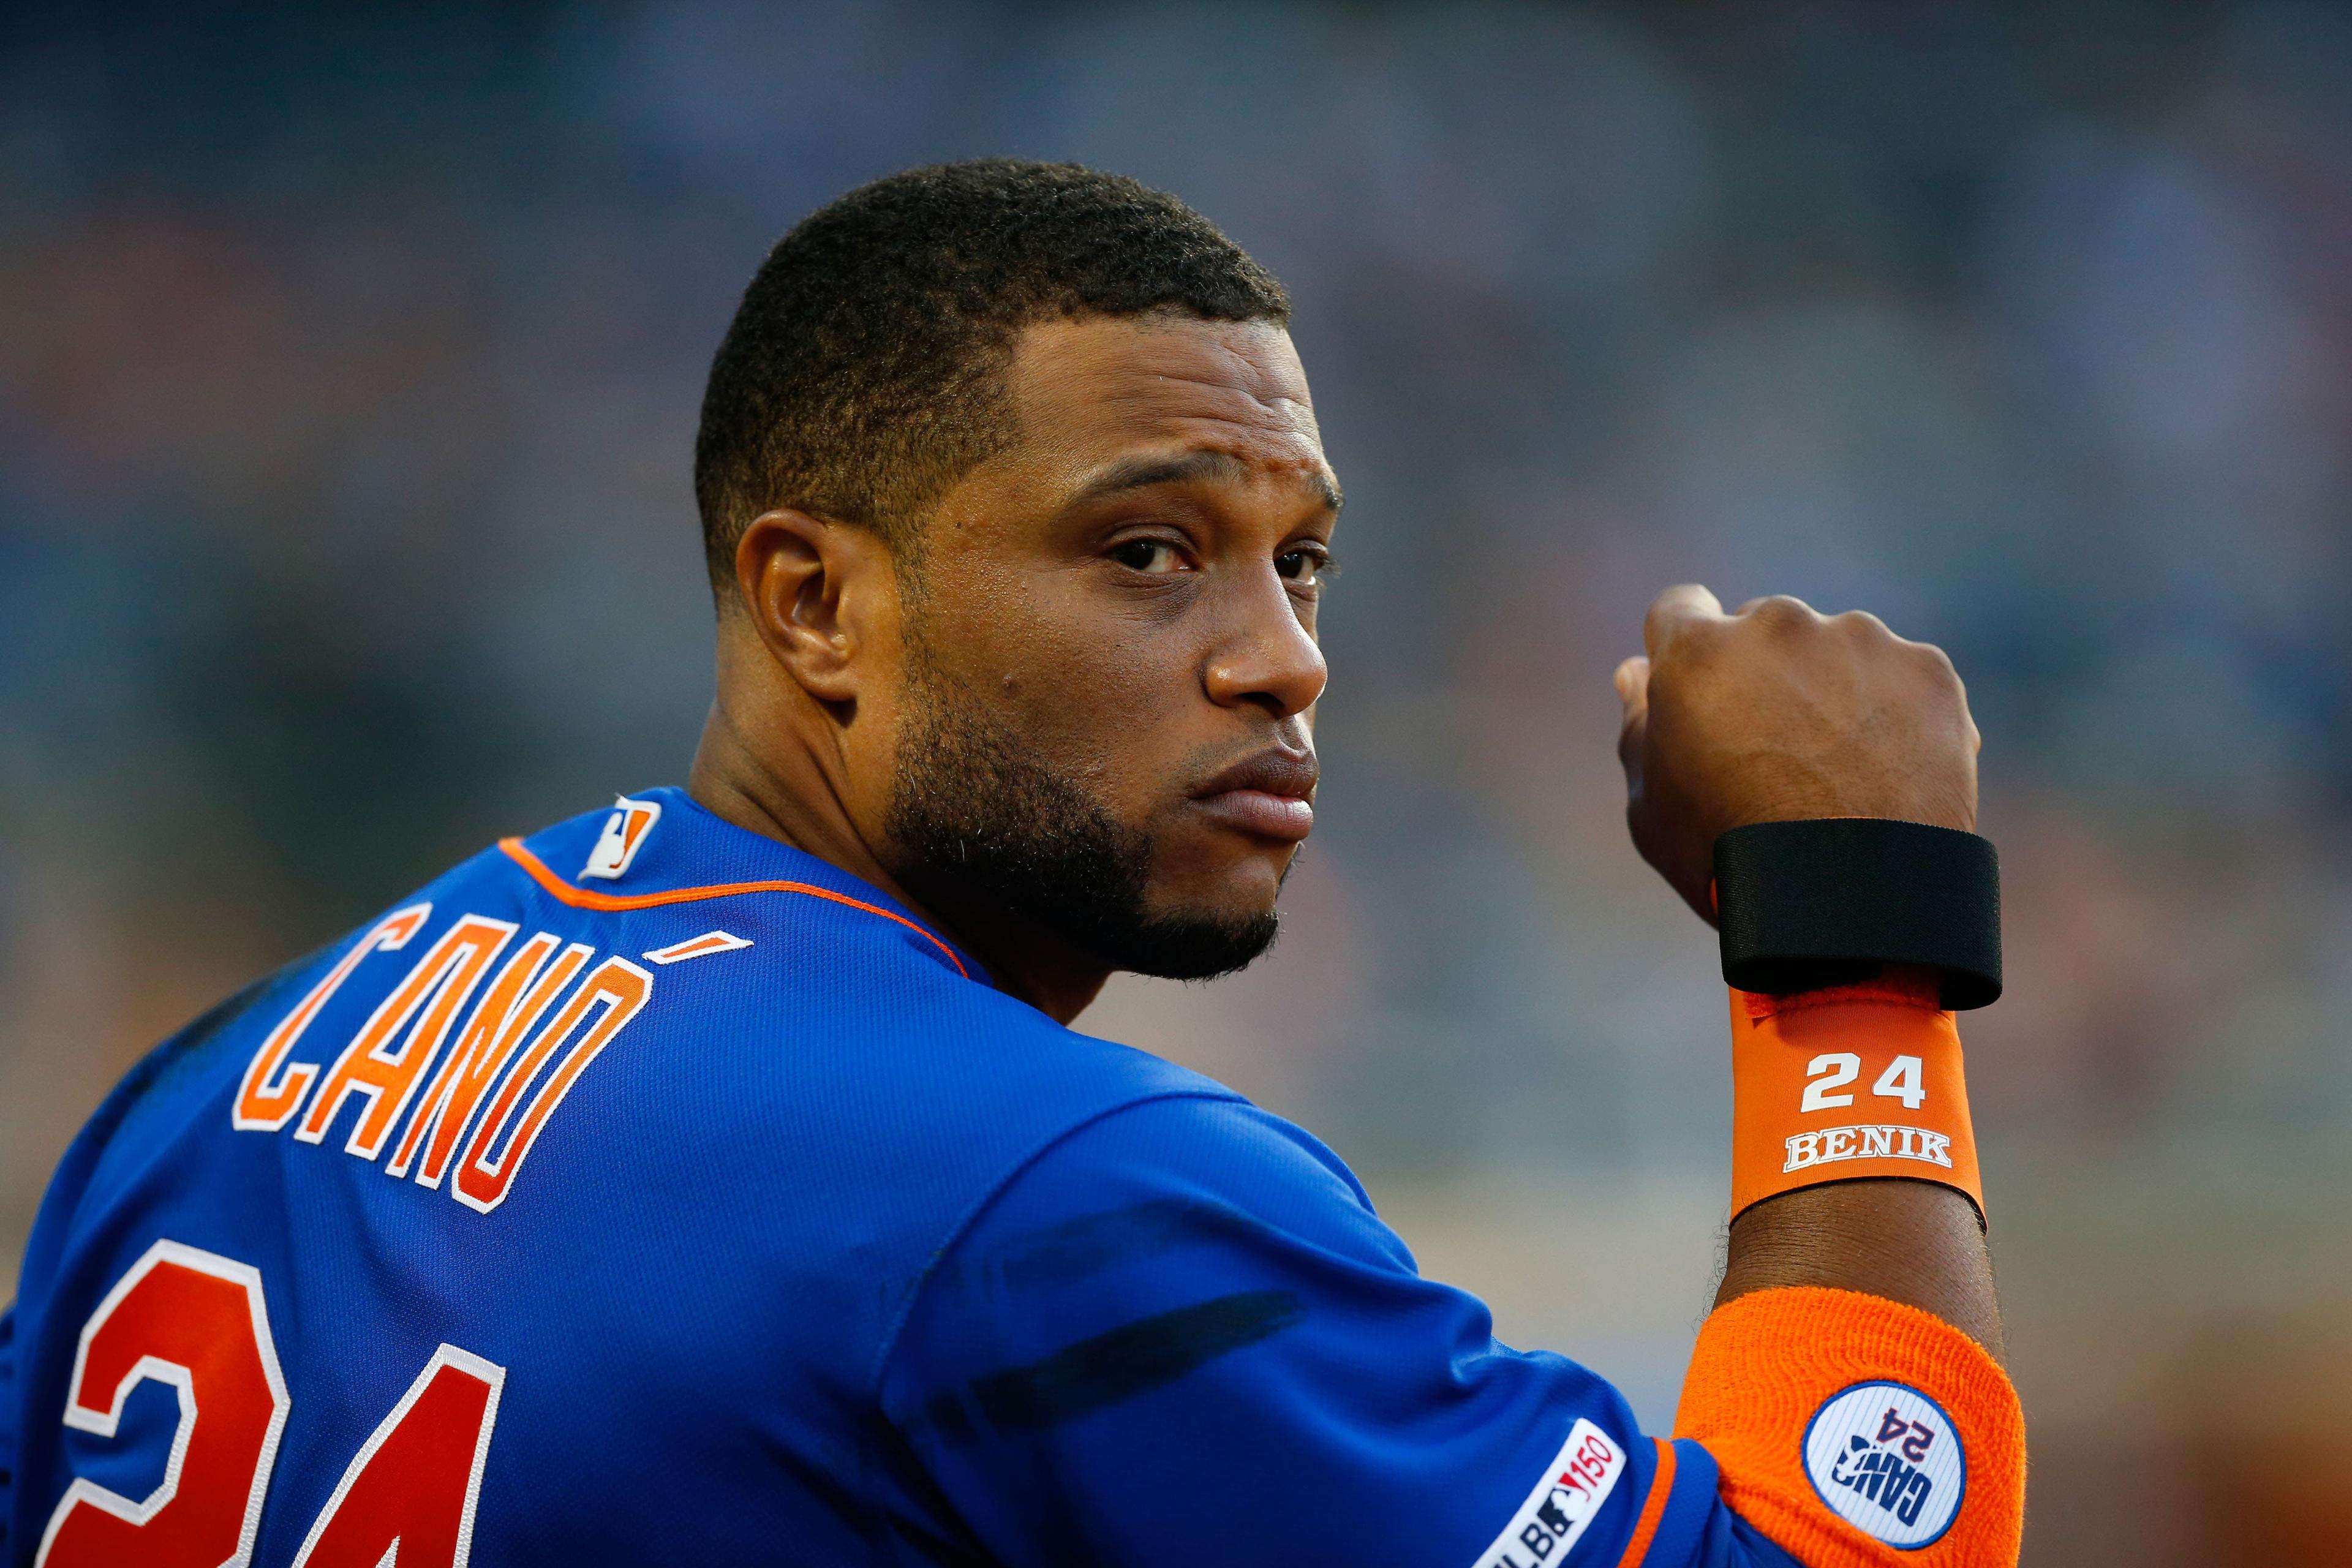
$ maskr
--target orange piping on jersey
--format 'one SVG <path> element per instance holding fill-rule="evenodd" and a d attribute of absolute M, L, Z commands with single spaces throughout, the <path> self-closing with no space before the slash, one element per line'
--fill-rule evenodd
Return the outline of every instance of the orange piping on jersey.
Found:
<path fill-rule="evenodd" d="M 1658 1465 L 1648 1494 L 1618 1568 L 1640 1568 L 1659 1528 L 1675 1478 L 1676 1454 L 1672 1441 L 1653 1438 L 1658 1451 Z"/>
<path fill-rule="evenodd" d="M 965 979 L 971 976 L 956 953 L 939 937 L 918 923 L 880 906 L 813 884 L 788 880 L 767 880 L 713 885 L 629 895 L 609 894 L 572 887 L 547 868 L 519 838 L 509 837 L 499 840 L 498 847 L 530 875 L 547 892 L 567 905 L 603 911 L 624 911 L 751 893 L 781 892 L 807 895 L 842 904 L 888 920 L 919 934 L 933 944 Z"/>

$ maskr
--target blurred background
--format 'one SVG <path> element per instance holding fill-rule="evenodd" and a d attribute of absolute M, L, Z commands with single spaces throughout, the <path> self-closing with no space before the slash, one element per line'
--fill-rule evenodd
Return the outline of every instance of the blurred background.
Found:
<path fill-rule="evenodd" d="M 765 245 L 846 186 L 913 163 L 994 151 L 1092 162 L 1179 192 L 1283 275 L 1349 509 L 1328 625 L 1325 808 L 1272 959 L 1219 986 L 1121 982 L 1082 1023 L 1209 1070 L 1321 1133 L 1355 1164 L 1429 1270 L 1486 1294 L 1507 1340 L 1562 1349 L 1618 1379 L 1663 1430 L 1720 1251 L 1729 1097 L 1712 943 L 1624 843 L 1608 676 L 1666 582 L 1868 608 L 1954 655 L 1984 729 L 1984 818 L 2007 867 L 2009 997 L 1966 1024 L 2014 1364 L 2036 1435 L 2027 1561 L 2042 1568 L 2352 1562 L 2352 13 L 2340 5 L 1838 4 L 1034 7 L 747 3 L 251 8 L 103 3 L 0 14 L 0 1297 L 52 1163 L 113 1079 L 175 1024 L 491 840 L 682 775 L 709 695 L 709 629 L 688 463 L 706 360 Z"/>

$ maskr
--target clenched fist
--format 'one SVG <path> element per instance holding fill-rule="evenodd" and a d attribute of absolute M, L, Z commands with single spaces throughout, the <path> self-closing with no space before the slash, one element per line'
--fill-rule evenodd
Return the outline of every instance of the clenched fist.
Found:
<path fill-rule="evenodd" d="M 1628 658 L 1614 678 L 1625 710 L 1619 751 L 1628 777 L 1628 822 L 1641 855 L 1711 924 L 1712 845 L 1724 831 L 1753 823 L 1821 817 L 1885 817 L 1972 831 L 1976 823 L 1978 737 L 1961 682 L 1940 648 L 1898 637 L 1875 617 L 1857 611 L 1824 617 L 1796 598 L 1754 599 L 1728 616 L 1707 588 L 1685 584 L 1665 590 L 1651 605 L 1643 630 L 1648 657 Z"/>

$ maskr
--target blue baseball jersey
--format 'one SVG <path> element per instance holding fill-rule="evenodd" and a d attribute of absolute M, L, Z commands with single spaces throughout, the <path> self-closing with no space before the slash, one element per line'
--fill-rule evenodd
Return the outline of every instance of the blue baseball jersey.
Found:
<path fill-rule="evenodd" d="M 1617 1392 L 1570 1360 L 1499 1344 L 1477 1300 L 1423 1277 L 1342 1162 L 1311 1136 L 1192 1071 L 1065 1027 L 992 985 L 976 960 L 883 892 L 662 788 L 482 853 L 344 941 L 253 986 L 168 1041 L 128 1077 L 74 1142 L 43 1202 L 0 1341 L 0 1556 L 10 1563 L 438 1568 L 459 1563 L 1386 1564 L 1464 1568 L 1793 1563 L 1723 1505 L 1706 1449 L 1643 1436 Z"/>

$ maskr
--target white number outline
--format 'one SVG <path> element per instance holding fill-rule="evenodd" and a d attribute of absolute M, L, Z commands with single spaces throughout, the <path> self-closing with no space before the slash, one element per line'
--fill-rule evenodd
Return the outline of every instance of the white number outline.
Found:
<path fill-rule="evenodd" d="M 313 1522 L 290 1567 L 305 1568 L 324 1533 L 377 1452 L 397 1429 L 445 1367 L 488 1384 L 488 1392 L 474 1449 L 452 1560 L 452 1568 L 467 1568 L 488 1452 L 506 1376 L 506 1369 L 460 1347 L 443 1342 L 396 1405 L 361 1447 Z M 395 1557 L 399 1542 L 397 1537 L 386 1558 Z"/>
<path fill-rule="evenodd" d="M 75 1508 L 84 1504 L 142 1528 L 175 1498 L 198 1413 L 191 1368 L 150 1354 L 140 1358 L 116 1386 L 110 1407 L 102 1411 L 84 1402 L 87 1362 L 94 1339 L 129 1296 L 158 1266 L 167 1263 L 236 1285 L 245 1292 L 257 1347 L 274 1406 L 255 1462 L 236 1552 L 220 1568 L 247 1568 L 254 1552 L 262 1508 L 291 1403 L 271 1334 L 259 1270 L 250 1266 L 167 1239 L 160 1239 L 120 1279 L 82 1327 L 62 1423 L 67 1426 L 109 1439 L 115 1437 L 130 1394 L 140 1383 L 152 1378 L 176 1388 L 180 1415 L 162 1482 L 144 1499 L 134 1501 L 86 1478 L 75 1478 L 53 1511 L 35 1556 L 35 1568 L 42 1568 L 61 1529 Z"/>

